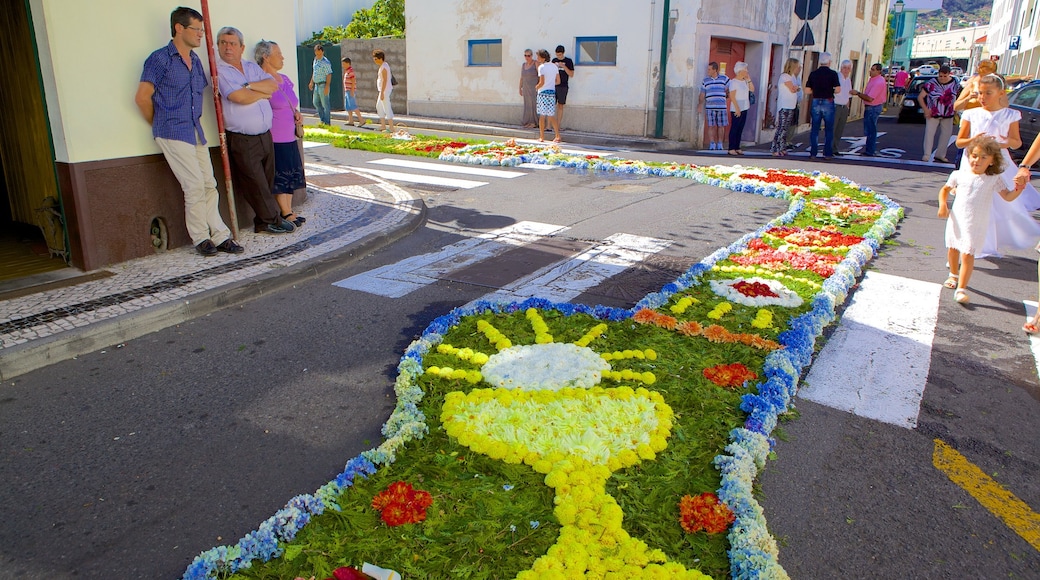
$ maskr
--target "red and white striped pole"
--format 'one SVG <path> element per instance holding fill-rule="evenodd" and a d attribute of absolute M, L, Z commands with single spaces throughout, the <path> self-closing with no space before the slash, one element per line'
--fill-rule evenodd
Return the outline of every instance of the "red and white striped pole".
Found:
<path fill-rule="evenodd" d="M 229 158 L 221 100 L 219 92 L 217 62 L 215 54 L 211 23 L 208 7 L 208 0 L 201 0 L 201 11 L 203 16 L 207 51 L 219 138 L 230 221 L 231 237 L 236 240 L 238 235 L 238 222 L 231 176 Z"/>

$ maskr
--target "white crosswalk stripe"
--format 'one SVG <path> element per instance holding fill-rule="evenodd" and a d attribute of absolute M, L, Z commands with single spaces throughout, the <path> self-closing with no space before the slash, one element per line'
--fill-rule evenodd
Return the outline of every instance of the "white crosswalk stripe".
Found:
<path fill-rule="evenodd" d="M 556 302 L 567 302 L 611 277 L 636 264 L 647 257 L 667 248 L 673 242 L 652 238 L 620 233 L 610 236 L 601 243 L 564 262 L 549 266 L 520 279 L 504 288 L 482 297 L 483 300 L 507 302 L 520 301 L 532 297 L 544 298 Z"/>
<path fill-rule="evenodd" d="M 422 170 L 462 174 L 496 178 L 511 179 L 527 175 L 523 172 L 472 166 L 439 163 L 423 162 L 406 159 L 382 158 L 367 163 Z"/>
<path fill-rule="evenodd" d="M 336 282 L 335 286 L 393 298 L 399 298 L 437 281 L 442 275 L 502 254 L 510 249 L 528 244 L 542 237 L 551 235 L 565 230 L 564 226 L 525 221 L 450 245 L 437 252 L 416 256 Z"/>
<path fill-rule="evenodd" d="M 442 279 L 449 278 L 468 267 L 497 257 L 512 249 L 531 246 L 567 229 L 562 226 L 532 222 L 520 222 L 514 225 L 453 244 L 439 251 L 409 258 L 336 282 L 335 286 L 393 298 L 401 297 Z M 568 301 L 650 256 L 667 248 L 673 242 L 623 233 L 618 233 L 570 257 L 564 255 L 545 266 L 511 281 L 503 281 L 501 287 L 493 283 L 487 284 L 499 288 L 481 299 L 507 302 L 537 296 L 560 302 Z M 488 283 L 484 281 L 475 282 L 463 275 L 460 281 L 478 284 Z"/>
<path fill-rule="evenodd" d="M 915 428 L 930 367 L 932 344 L 936 327 L 941 285 L 868 271 L 854 295 L 837 328 L 813 363 L 798 396 L 824 405 L 906 428 Z"/>
<path fill-rule="evenodd" d="M 351 166 L 344 166 L 343 169 L 360 173 L 373 175 L 380 178 L 392 181 L 443 186 L 464 189 L 470 189 L 489 184 L 488 182 L 451 178 L 421 174 L 406 173 L 382 170 L 365 167 Z"/>

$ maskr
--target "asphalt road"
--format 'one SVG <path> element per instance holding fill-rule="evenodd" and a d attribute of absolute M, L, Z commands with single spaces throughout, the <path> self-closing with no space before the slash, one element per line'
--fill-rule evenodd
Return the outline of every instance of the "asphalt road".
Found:
<path fill-rule="evenodd" d="M 434 318 L 489 291 L 486 287 L 443 280 L 397 299 L 332 286 L 334 282 L 407 257 L 432 252 L 471 235 L 526 220 L 570 226 L 566 236 L 592 242 L 620 232 L 673 241 L 650 269 L 658 273 L 692 263 L 786 209 L 778 200 L 728 192 L 673 179 L 621 177 L 553 170 L 469 190 L 414 186 L 430 208 L 426 226 L 397 243 L 318 279 L 145 337 L 18 377 L 0 388 L 0 475 L 4 525 L 0 527 L 0 578 L 177 578 L 196 554 L 215 545 L 234 542 L 298 494 L 311 492 L 338 473 L 346 460 L 373 446 L 391 408 L 395 367 L 404 348 Z M 780 560 L 793 578 L 1038 578 L 1039 553 L 933 466 L 934 438 L 949 443 L 1033 508 L 1040 509 L 1038 401 L 1040 393 L 1035 361 L 1021 332 L 1022 299 L 1037 296 L 1035 255 L 1022 253 L 977 263 L 972 305 L 964 309 L 944 293 L 918 429 L 903 429 L 798 400 L 798 419 L 782 424 L 776 454 L 759 481 L 769 526 L 781 543 Z M 947 175 L 944 170 L 837 161 L 819 167 L 877 189 L 907 207 L 907 218 L 871 268 L 889 274 L 939 283 L 944 277 L 943 222 L 935 217 L 935 194 Z M 376 154 L 325 148 L 311 152 L 312 159 L 364 164 Z M 626 303 L 627 295 L 600 287 L 576 299 Z M 627 289 L 633 300 L 656 288 L 657 279 L 649 276 Z M 804 159 L 741 161 L 783 167 L 804 167 Z M 624 154 L 629 157 L 678 160 L 683 154 Z M 732 162 L 732 158 L 684 157 L 692 163 Z"/>

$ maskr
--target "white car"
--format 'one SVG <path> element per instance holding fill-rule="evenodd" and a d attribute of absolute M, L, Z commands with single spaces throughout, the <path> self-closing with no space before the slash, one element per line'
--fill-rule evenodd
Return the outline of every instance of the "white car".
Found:
<path fill-rule="evenodd" d="M 910 71 L 913 75 L 918 76 L 934 76 L 938 74 L 938 72 L 936 68 L 930 65 L 924 65 L 913 69 Z"/>

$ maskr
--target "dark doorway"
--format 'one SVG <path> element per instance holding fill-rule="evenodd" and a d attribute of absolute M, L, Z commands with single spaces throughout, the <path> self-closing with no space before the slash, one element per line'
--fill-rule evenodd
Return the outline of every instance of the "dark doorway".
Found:
<path fill-rule="evenodd" d="M 2 265 L 6 271 L 36 273 L 40 266 L 24 269 L 17 267 L 18 255 L 35 263 L 42 259 L 55 269 L 65 267 L 68 254 L 66 232 L 55 171 L 54 156 L 39 66 L 39 60 L 27 0 L 0 3 L 0 62 L 4 62 L 8 77 L 21 80 L 15 83 L 0 83 L 0 108 L 4 113 L 0 120 L 0 229 L 6 234 L 0 237 L 4 259 Z M 45 251 L 39 252 L 41 244 Z"/>

